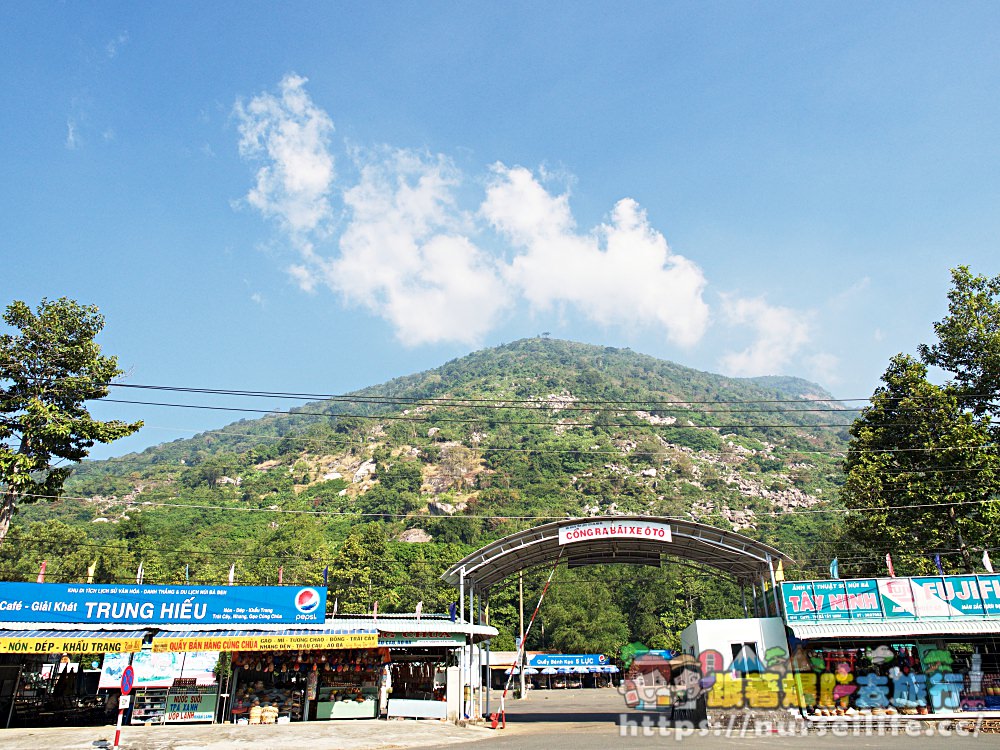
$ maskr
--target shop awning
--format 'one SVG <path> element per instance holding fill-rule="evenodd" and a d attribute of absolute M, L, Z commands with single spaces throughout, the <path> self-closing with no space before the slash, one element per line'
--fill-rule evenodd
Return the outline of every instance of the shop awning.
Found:
<path fill-rule="evenodd" d="M 161 631 L 152 639 L 152 652 L 157 653 L 210 651 L 264 651 L 360 648 L 372 648 L 378 646 L 378 631 L 373 628 L 313 628 L 309 629 L 286 629 L 264 630 L 259 629 L 206 631 L 202 630 L 180 631 Z"/>
<path fill-rule="evenodd" d="M 45 654 L 57 653 L 78 654 L 119 653 L 135 653 L 141 651 L 146 630 L 67 630 L 33 629 L 31 630 L 0 630 L 0 653 Z"/>
<path fill-rule="evenodd" d="M 790 623 L 789 626 L 797 639 L 805 641 L 841 639 L 882 639 L 893 642 L 921 636 L 966 636 L 987 635 L 1000 636 L 1000 618 L 954 618 L 956 619 L 880 621 L 865 622 L 859 621 L 812 623 Z"/>
<path fill-rule="evenodd" d="M 327 625 L 333 627 L 363 627 L 377 630 L 386 645 L 418 645 L 435 642 L 439 645 L 455 647 L 463 645 L 467 636 L 474 644 L 497 636 L 498 632 L 495 627 L 470 623 L 460 619 L 452 622 L 447 616 L 435 615 L 425 615 L 418 620 L 415 615 L 388 614 L 380 616 L 376 619 L 369 616 L 347 617 L 343 616 L 327 620 Z"/>

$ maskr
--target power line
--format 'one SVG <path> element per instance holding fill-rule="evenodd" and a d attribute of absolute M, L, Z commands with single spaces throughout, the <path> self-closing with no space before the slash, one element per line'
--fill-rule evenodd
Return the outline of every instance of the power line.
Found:
<path fill-rule="evenodd" d="M 475 424 L 488 423 L 511 426 L 559 426 L 580 428 L 603 427 L 627 427 L 644 426 L 629 422 L 613 422 L 591 423 L 515 420 L 509 421 L 487 417 L 441 417 L 436 415 L 382 414 L 331 414 L 323 412 L 295 411 L 190 404 L 103 398 L 102 402 L 136 405 L 243 413 L 252 413 L 277 416 L 314 417 L 329 419 L 357 419 L 436 423 L 466 423 Z M 737 428 L 756 429 L 779 428 L 849 428 L 853 423 L 778 423 L 748 424 L 730 423 L 715 425 L 703 425 L 672 423 L 652 426 L 670 429 L 733 429 Z M 790 414 L 794 412 L 785 411 L 780 413 Z"/>
<path fill-rule="evenodd" d="M 865 402 L 871 398 L 838 399 L 833 398 L 763 399 L 683 399 L 661 400 L 654 398 L 612 399 L 590 398 L 579 399 L 570 395 L 561 400 L 562 394 L 551 394 L 558 405 L 553 408 L 553 402 L 547 397 L 524 398 L 457 396 L 412 396 L 353 393 L 346 394 L 198 387 L 94 381 L 90 380 L 90 385 L 97 388 L 122 388 L 183 393 L 300 400 L 313 399 L 324 401 L 381 405 L 426 405 L 433 406 L 490 405 L 494 408 L 535 408 L 582 409 L 582 405 L 615 406 L 633 405 L 662 406 L 679 406 L 697 404 L 721 405 L 730 404 L 792 404 L 796 405 Z M 87 378 L 74 377 L 74 383 L 87 382 Z M 46 380 L 29 376 L 23 380 Z M 832 411 L 852 411 L 848 409 L 832 409 Z"/>
<path fill-rule="evenodd" d="M 857 398 L 834 398 L 762 399 L 678 399 L 666 400 L 634 398 L 626 399 L 577 398 L 570 395 L 566 396 L 567 401 L 558 401 L 562 394 L 550 394 L 559 405 L 553 408 L 553 399 L 542 397 L 523 399 L 502 397 L 422 396 L 411 396 L 352 393 L 347 394 L 198 387 L 112 382 L 93 382 L 96 387 L 119 388 L 213 395 L 304 400 L 309 399 L 349 403 L 368 403 L 378 405 L 435 405 L 454 406 L 488 404 L 495 408 L 518 408 L 522 405 L 532 408 L 582 409 L 582 405 L 612 406 L 617 405 L 677 406 L 697 404 L 717 405 L 734 404 L 792 404 L 797 405 L 843 403 L 865 403 L 880 395 Z M 994 394 L 953 394 L 957 400 L 978 400 L 995 398 Z M 880 401 L 892 403 L 907 400 L 909 396 L 881 396 Z M 805 409 L 801 411 L 856 411 L 856 409 Z"/>
<path fill-rule="evenodd" d="M 656 456 L 675 451 L 681 452 L 688 451 L 697 456 L 716 455 L 727 455 L 744 446 L 736 444 L 727 449 L 715 450 L 697 450 L 669 443 L 657 450 L 653 450 L 591 449 L 539 447 L 535 448 L 523 448 L 477 444 L 463 447 L 481 453 L 570 454 L 587 455 L 613 455 L 625 458 L 636 456 Z M 225 427 L 208 430 L 201 428 L 172 427 L 144 424 L 143 429 L 190 433 L 196 438 L 203 435 L 218 438 L 248 438 L 262 441 L 316 443 L 324 447 L 350 447 L 359 445 L 360 440 L 348 438 L 336 440 L 328 436 L 282 435 L 236 432 Z M 772 452 L 794 455 L 828 455 L 842 457 L 852 454 L 936 453 L 950 451 L 992 450 L 1000 447 L 996 442 L 988 444 L 940 447 L 936 446 L 913 448 L 868 448 L 860 449 L 848 447 L 829 449 L 815 449 L 793 448 L 782 445 L 768 446 Z M 112 464 L 116 462 L 132 463 L 142 453 L 137 453 L 86 462 L 82 465 Z M 767 447 L 766 450 L 746 449 L 767 455 Z M 367 443 L 365 447 L 372 447 L 377 443 Z"/>
<path fill-rule="evenodd" d="M 460 519 L 490 521 L 520 521 L 589 520 L 586 516 L 553 515 L 483 514 L 459 514 L 436 516 L 415 516 L 411 513 L 370 512 L 280 508 L 276 507 L 253 508 L 244 506 L 223 506 L 198 503 L 170 503 L 159 501 L 133 499 L 129 501 L 114 501 L 140 510 L 144 507 L 182 508 L 245 513 L 258 513 L 312 516 L 409 519 L 414 520 L 431 520 Z M 881 508 L 797 508 L 779 511 L 754 511 L 755 517 L 771 517 L 780 518 L 794 515 L 832 513 L 839 514 L 866 513 L 878 510 L 890 511 L 904 509 L 935 508 L 1000 503 L 1000 498 L 987 499 L 887 505 Z M 92 497 L 27 493 L 18 493 L 18 496 L 37 499 L 70 500 L 94 502 Z"/>
<path fill-rule="evenodd" d="M 139 548 L 125 550 L 136 558 L 141 558 L 143 554 L 155 552 L 189 556 L 195 558 L 208 555 L 237 561 L 242 559 L 269 560 L 285 563 L 327 564 L 337 559 L 340 551 L 332 551 L 327 557 L 319 557 L 295 555 L 280 555 L 263 551 L 251 552 L 236 552 L 221 550 L 216 547 L 204 550 L 144 545 Z M 118 554 L 122 553 L 120 546 L 110 543 L 68 541 L 55 543 L 50 540 L 35 540 L 17 539 L 22 546 L 49 549 L 73 548 L 78 549 L 91 549 Z M 663 553 L 663 562 L 670 564 L 686 564 L 712 566 L 714 562 L 729 562 L 729 557 L 707 557 L 694 561 Z M 851 564 L 860 564 L 867 561 L 880 562 L 884 560 L 884 553 L 875 552 L 864 554 L 848 555 L 837 553 L 837 560 Z M 930 559 L 936 554 L 946 558 L 962 557 L 963 549 L 943 548 L 928 551 L 918 556 Z M 408 556 L 402 557 L 381 553 L 378 561 L 412 565 L 420 561 Z M 830 561 L 828 556 L 796 557 L 793 564 L 797 567 L 808 567 L 808 563 L 824 563 Z M 449 567 L 454 563 L 435 559 L 424 559 L 423 563 L 433 570 L 438 566 Z M 975 547 L 975 552 L 984 551 L 995 552 L 999 547 Z M 402 544 L 408 543 L 385 540 L 389 543 Z M 233 542 L 220 537 L 219 542 Z M 129 540 L 115 539 L 114 541 L 124 543 Z M 886 539 L 886 543 L 890 545 L 894 541 Z M 463 545 L 472 549 L 475 545 Z M 594 582 L 603 582 L 603 578 Z M 650 581 L 659 580 L 651 577 Z"/>

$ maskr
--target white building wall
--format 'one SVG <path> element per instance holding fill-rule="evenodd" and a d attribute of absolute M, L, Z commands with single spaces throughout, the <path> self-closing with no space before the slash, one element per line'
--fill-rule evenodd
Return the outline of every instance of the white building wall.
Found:
<path fill-rule="evenodd" d="M 707 620 L 697 620 L 681 632 L 681 643 L 683 652 L 694 656 L 709 650 L 715 650 L 722 654 L 728 669 L 732 660 L 732 645 L 750 642 L 757 643 L 759 656 L 762 660 L 769 649 L 780 646 L 788 654 L 788 646 L 784 624 L 782 618 L 750 618 Z"/>

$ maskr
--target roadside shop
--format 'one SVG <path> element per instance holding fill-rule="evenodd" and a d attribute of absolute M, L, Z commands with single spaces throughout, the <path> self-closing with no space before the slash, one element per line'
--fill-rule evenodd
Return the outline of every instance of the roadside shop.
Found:
<path fill-rule="evenodd" d="M 457 718 L 460 701 L 458 674 L 462 657 L 468 646 L 497 634 L 494 628 L 450 620 L 444 615 L 343 616 L 327 620 L 322 625 L 297 627 L 282 630 L 260 626 L 244 630 L 216 630 L 203 627 L 185 631 L 162 630 L 152 637 L 153 653 L 184 653 L 212 649 L 232 653 L 231 703 L 223 710 L 228 721 L 251 721 L 253 704 L 277 706 L 279 721 L 301 721 L 356 718 Z"/>
<path fill-rule="evenodd" d="M 959 718 L 974 713 L 1000 711 L 1000 575 L 963 575 L 784 582 L 782 589 L 785 621 L 789 630 L 790 665 L 799 689 L 798 703 L 808 718 L 819 721 L 840 717 L 894 717 Z"/>
<path fill-rule="evenodd" d="M 620 671 L 604 654 L 567 654 L 529 651 L 524 654 L 524 672 L 526 689 L 568 689 L 613 687 Z M 490 674 L 491 684 L 494 689 L 503 689 L 509 676 L 515 676 L 514 685 L 519 684 L 520 667 L 516 664 L 518 651 L 500 651 L 490 653 Z"/>
<path fill-rule="evenodd" d="M 325 620 L 326 590 L 307 587 L 233 587 L 8 583 L 0 587 L 0 608 L 9 620 L 0 624 L 0 670 L 0 695 L 7 698 L 0 720 L 27 723 L 102 723 L 117 706 L 121 673 L 131 663 L 138 679 L 127 718 L 133 723 L 220 721 L 251 721 L 255 703 L 277 722 L 354 718 L 398 717 L 458 719 L 461 703 L 473 658 L 475 645 L 496 635 L 497 629 L 439 615 L 346 616 Z"/>
<path fill-rule="evenodd" d="M 0 586 L 0 658 L 7 662 L 7 668 L 0 671 L 0 694 L 7 696 L 5 720 L 9 724 L 102 724 L 110 712 L 116 714 L 121 672 L 127 664 L 135 662 L 140 676 L 149 675 L 149 681 L 137 689 L 128 711 L 134 723 L 160 723 L 168 721 L 214 721 L 218 691 L 213 680 L 193 680 L 177 670 L 169 650 L 152 649 L 152 642 L 161 629 L 211 623 L 210 627 L 322 627 L 325 614 L 325 591 L 307 587 L 246 587 L 86 584 L 5 583 Z M 214 651 L 212 669 L 218 661 L 218 648 L 179 650 L 181 664 L 200 658 L 194 652 Z M 117 669 L 118 683 L 108 676 Z"/>
<path fill-rule="evenodd" d="M 536 687 L 569 688 L 588 688 L 611 687 L 614 683 L 614 676 L 620 669 L 610 661 L 605 654 L 563 654 L 537 653 L 529 656 L 527 660 L 526 675 L 534 680 Z"/>
<path fill-rule="evenodd" d="M 82 725 L 102 722 L 106 716 L 105 700 L 97 693 L 102 660 L 107 652 L 127 655 L 141 650 L 146 631 L 135 629 L 110 630 L 99 626 L 80 625 L 71 630 L 58 629 L 50 623 L 27 622 L 0 623 L 0 721 L 4 727 L 19 726 Z"/>
<path fill-rule="evenodd" d="M 320 625 L 289 628 L 260 626 L 244 629 L 210 630 L 161 630 L 152 637 L 151 650 L 154 655 L 176 655 L 212 651 L 230 653 L 232 674 L 227 691 L 231 700 L 222 707 L 226 720 L 250 722 L 254 706 L 275 706 L 277 722 L 345 718 L 372 718 L 376 717 L 378 673 L 388 654 L 377 647 L 378 635 L 374 629 L 353 624 L 349 627 L 336 627 L 333 620 Z"/>
<path fill-rule="evenodd" d="M 105 653 L 98 686 L 105 698 L 115 707 L 120 690 L 122 676 L 127 666 L 132 665 L 134 678 L 128 722 L 134 724 L 185 723 L 214 722 L 219 698 L 219 687 L 216 674 L 220 655 L 219 651 L 210 651 L 175 654 L 153 653 L 148 647 L 137 653 Z"/>

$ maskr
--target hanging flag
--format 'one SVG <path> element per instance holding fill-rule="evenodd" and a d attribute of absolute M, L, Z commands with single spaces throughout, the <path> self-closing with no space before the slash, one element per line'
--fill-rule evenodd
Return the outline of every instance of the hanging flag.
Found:
<path fill-rule="evenodd" d="M 93 583 L 94 576 L 96 571 L 97 561 L 95 560 L 87 569 L 87 583 L 89 584 Z"/>
<path fill-rule="evenodd" d="M 887 569 L 890 577 L 896 577 L 896 575 L 892 561 L 891 554 L 887 553 L 885 558 L 886 564 Z"/>
<path fill-rule="evenodd" d="M 377 620 L 378 612 L 378 602 L 377 599 L 374 603 L 373 608 L 373 619 Z"/>
<path fill-rule="evenodd" d="M 136 580 L 136 584 L 140 586 L 143 582 L 144 574 L 144 565 L 142 561 L 140 561 L 140 565 L 138 566 Z"/>
<path fill-rule="evenodd" d="M 41 563 L 41 564 L 37 579 L 37 583 L 45 583 L 45 575 L 47 564 L 47 559 Z"/>
<path fill-rule="evenodd" d="M 335 598 L 335 601 L 333 609 L 332 617 L 336 617 L 338 609 L 339 603 L 339 598 Z"/>
<path fill-rule="evenodd" d="M 235 577 L 235 563 L 233 563 L 229 569 L 228 580 L 228 585 L 234 585 Z"/>
<path fill-rule="evenodd" d="M 840 579 L 839 570 L 839 563 L 838 558 L 835 557 L 831 562 L 829 567 L 830 575 L 831 579 Z"/>
<path fill-rule="evenodd" d="M 457 604 L 453 602 L 449 606 L 449 612 L 450 620 L 454 623 L 457 619 Z"/>
<path fill-rule="evenodd" d="M 189 566 L 187 563 L 185 566 L 185 582 L 189 584 Z"/>
<path fill-rule="evenodd" d="M 329 566 L 326 566 L 323 571 L 323 586 L 327 586 L 328 582 Z"/>
<path fill-rule="evenodd" d="M 942 564 L 940 554 L 934 554 L 934 562 L 939 575 L 944 576 L 945 574 Z"/>
<path fill-rule="evenodd" d="M 419 622 L 421 618 L 423 602 L 419 601 L 416 606 L 415 611 L 417 621 Z"/>
<path fill-rule="evenodd" d="M 278 584 L 281 585 L 283 584 L 283 566 L 279 566 L 278 577 Z"/>
<path fill-rule="evenodd" d="M 785 579 L 783 568 L 783 561 L 779 559 L 775 573 L 774 577 L 776 582 L 783 582 Z"/>
<path fill-rule="evenodd" d="M 982 560 L 984 567 L 988 573 L 993 574 L 994 570 L 991 561 L 988 550 L 984 550 Z"/>

